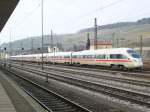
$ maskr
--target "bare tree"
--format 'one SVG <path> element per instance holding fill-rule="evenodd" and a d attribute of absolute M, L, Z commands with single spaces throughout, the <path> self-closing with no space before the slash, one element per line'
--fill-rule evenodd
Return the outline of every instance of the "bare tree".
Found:
<path fill-rule="evenodd" d="M 87 41 L 86 46 L 86 50 L 89 50 L 90 48 L 90 43 L 89 32 L 87 35 Z"/>

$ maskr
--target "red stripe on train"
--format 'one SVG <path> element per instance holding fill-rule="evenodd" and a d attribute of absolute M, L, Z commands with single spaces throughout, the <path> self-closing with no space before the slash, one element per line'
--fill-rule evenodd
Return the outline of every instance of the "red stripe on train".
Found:
<path fill-rule="evenodd" d="M 133 62 L 129 60 L 108 60 L 110 59 L 106 60 L 102 60 L 99 59 L 95 61 L 102 62 Z"/>

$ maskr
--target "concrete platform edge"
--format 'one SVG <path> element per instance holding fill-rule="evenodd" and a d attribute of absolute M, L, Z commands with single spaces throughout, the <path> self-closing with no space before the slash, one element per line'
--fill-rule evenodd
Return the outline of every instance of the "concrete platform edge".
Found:
<path fill-rule="evenodd" d="M 28 103 L 34 108 L 36 112 L 49 112 L 47 111 L 39 104 L 31 97 L 19 87 L 16 83 L 17 82 L 15 82 L 4 74 L 1 70 L 0 72 L 2 75 L 13 87 L 21 96 L 25 98 Z"/>

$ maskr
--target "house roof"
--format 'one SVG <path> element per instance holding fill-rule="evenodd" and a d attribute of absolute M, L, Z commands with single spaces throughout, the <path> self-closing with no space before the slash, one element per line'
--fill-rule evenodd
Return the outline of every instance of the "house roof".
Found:
<path fill-rule="evenodd" d="M 112 45 L 112 42 L 111 41 L 101 40 L 102 41 L 97 41 L 97 45 Z M 93 42 L 92 40 L 91 45 L 94 45 L 94 41 Z"/>

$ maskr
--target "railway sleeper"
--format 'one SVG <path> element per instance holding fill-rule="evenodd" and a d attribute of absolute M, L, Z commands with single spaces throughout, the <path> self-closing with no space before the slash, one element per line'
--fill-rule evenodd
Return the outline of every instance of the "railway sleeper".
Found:
<path fill-rule="evenodd" d="M 49 107 L 57 107 L 55 103 L 51 103 L 47 105 L 51 106 Z M 59 107 L 68 107 L 70 105 L 67 104 L 63 104 L 65 105 L 59 105 Z"/>
<path fill-rule="evenodd" d="M 56 108 L 51 110 L 54 110 L 52 111 L 59 112 L 80 112 L 75 109 L 71 108 L 66 109 L 68 108 Z"/>

